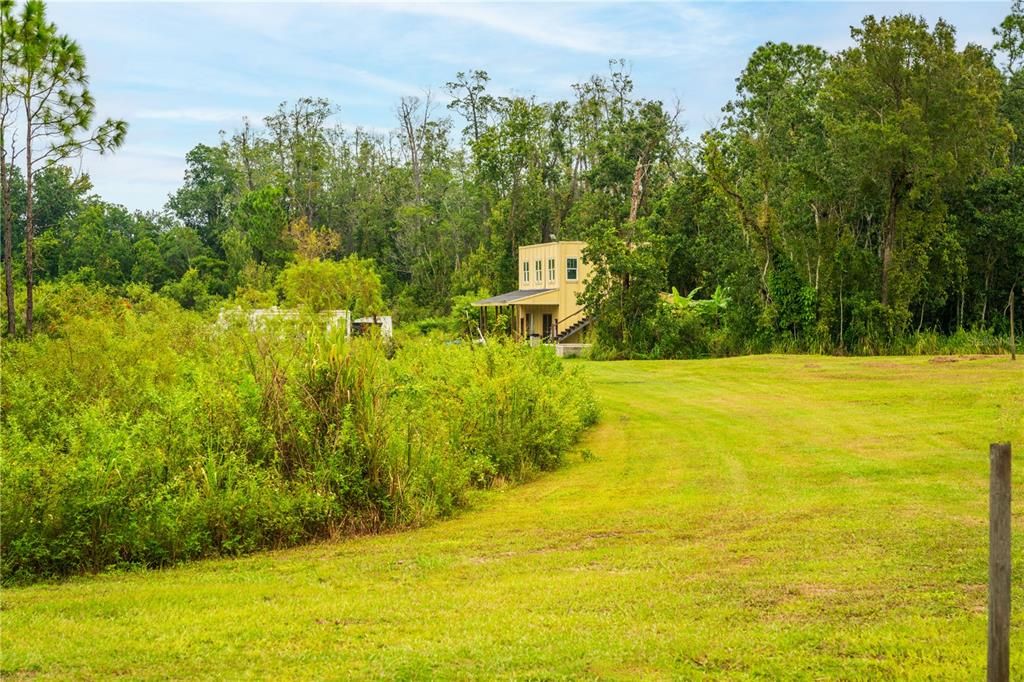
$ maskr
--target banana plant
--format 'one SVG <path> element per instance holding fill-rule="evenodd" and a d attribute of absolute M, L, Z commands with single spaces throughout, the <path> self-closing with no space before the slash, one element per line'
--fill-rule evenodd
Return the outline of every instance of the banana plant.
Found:
<path fill-rule="evenodd" d="M 712 317 L 717 321 L 719 317 L 728 307 L 731 301 L 727 288 L 717 286 L 710 299 L 699 299 L 693 298 L 703 287 L 696 287 L 685 296 L 681 295 L 676 287 L 672 287 L 672 304 L 678 308 L 686 310 L 693 310 L 700 315 Z"/>

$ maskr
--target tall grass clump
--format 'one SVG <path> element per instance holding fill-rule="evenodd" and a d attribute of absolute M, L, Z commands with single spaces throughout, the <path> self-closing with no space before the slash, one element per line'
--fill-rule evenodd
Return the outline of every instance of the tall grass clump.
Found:
<path fill-rule="evenodd" d="M 124 299 L 76 284 L 41 290 L 43 332 L 30 340 L 6 342 L 3 349 L 2 442 L 0 515 L 3 580 L 22 581 L 128 566 L 162 566 L 194 558 L 285 546 L 342 532 L 367 532 L 422 523 L 451 513 L 464 503 L 468 490 L 502 480 L 514 482 L 557 465 L 596 414 L 592 396 L 578 371 L 544 351 L 499 343 L 480 347 L 413 342 L 394 348 L 374 338 L 348 340 L 339 332 L 326 332 L 316 318 L 266 323 L 252 329 L 245 319 L 219 324 L 141 289 Z"/>

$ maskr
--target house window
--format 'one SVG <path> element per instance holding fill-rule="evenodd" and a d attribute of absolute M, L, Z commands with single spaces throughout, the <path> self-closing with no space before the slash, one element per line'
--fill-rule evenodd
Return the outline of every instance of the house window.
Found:
<path fill-rule="evenodd" d="M 549 281 L 554 282 L 555 280 L 556 261 L 553 258 L 548 260 L 548 277 Z"/>
<path fill-rule="evenodd" d="M 542 261 L 538 260 L 535 262 L 535 266 L 536 282 L 541 283 L 543 279 Z"/>
<path fill-rule="evenodd" d="M 523 261 L 523 282 L 530 282 L 530 275 L 529 264 L 527 261 Z"/>
<path fill-rule="evenodd" d="M 578 258 L 566 258 L 566 279 L 569 281 L 576 281 L 578 277 Z"/>

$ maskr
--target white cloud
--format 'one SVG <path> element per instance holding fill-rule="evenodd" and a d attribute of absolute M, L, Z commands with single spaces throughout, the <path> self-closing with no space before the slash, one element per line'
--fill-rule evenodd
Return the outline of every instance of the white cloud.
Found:
<path fill-rule="evenodd" d="M 347 81 L 368 86 L 379 91 L 400 95 L 411 95 L 423 92 L 423 87 L 386 77 L 358 68 L 338 63 L 326 64 L 327 75 L 337 75 Z"/>
<path fill-rule="evenodd" d="M 260 34 L 266 37 L 277 37 L 288 33 L 294 21 L 301 17 L 302 9 L 298 5 L 279 1 L 273 3 L 253 2 L 198 2 L 196 8 L 198 12 L 223 24 L 229 25 L 237 30 Z"/>
<path fill-rule="evenodd" d="M 134 112 L 131 117 L 137 119 L 210 123 L 230 122 L 239 123 L 246 117 L 252 120 L 258 120 L 267 112 L 259 113 L 237 109 L 229 109 L 198 107 L 186 107 L 184 108 L 154 109 L 142 109 Z"/>
<path fill-rule="evenodd" d="M 667 53 L 672 51 L 672 47 L 651 34 L 643 40 L 633 40 L 633 36 L 616 29 L 602 27 L 585 21 L 579 13 L 538 3 L 521 5 L 448 3 L 440 4 L 414 3 L 406 4 L 383 5 L 387 9 L 473 24 L 500 33 L 512 35 L 541 45 L 574 51 L 605 56 L 610 54 L 631 55 Z"/>
<path fill-rule="evenodd" d="M 371 125 L 348 122 L 340 122 L 338 125 L 346 132 L 351 134 L 359 130 L 372 135 L 383 136 L 385 137 L 396 131 L 396 127 L 391 127 L 376 125 Z"/>
<path fill-rule="evenodd" d="M 444 85 L 458 70 L 485 69 L 491 76 L 491 94 L 534 94 L 541 99 L 572 97 L 571 84 L 606 71 L 607 58 L 624 57 L 629 59 L 638 96 L 671 101 L 676 94 L 682 98 L 691 136 L 708 127 L 733 92 L 734 80 L 755 47 L 767 40 L 811 43 L 835 50 L 849 44 L 849 27 L 867 13 L 886 14 L 907 10 L 907 3 L 718 2 L 545 2 L 494 3 L 451 0 L 444 2 L 293 2 L 282 0 L 204 3 L 131 1 L 111 4 L 54 0 L 48 7 L 59 27 L 80 42 L 88 57 L 92 87 L 103 113 L 129 120 L 128 146 L 108 158 L 89 157 L 83 162 L 103 197 L 137 208 L 157 208 L 181 182 L 185 153 L 197 143 L 217 144 L 219 130 L 237 128 L 246 115 L 257 125 L 281 102 L 304 96 L 325 96 L 339 106 L 339 125 L 351 132 L 358 124 L 371 133 L 390 133 L 398 95 L 423 96 L 429 88 L 440 115 L 447 100 Z M 949 18 L 960 30 L 960 39 L 991 43 L 988 32 L 1006 13 L 1007 4 L 948 2 L 914 5 L 911 11 Z"/>
<path fill-rule="evenodd" d="M 105 200 L 124 205 L 130 209 L 157 209 L 165 203 L 169 192 L 182 183 L 185 167 L 184 152 L 141 146 L 133 147 L 129 146 L 112 155 L 87 154 L 82 160 L 82 168 L 88 173 L 96 191 Z"/>

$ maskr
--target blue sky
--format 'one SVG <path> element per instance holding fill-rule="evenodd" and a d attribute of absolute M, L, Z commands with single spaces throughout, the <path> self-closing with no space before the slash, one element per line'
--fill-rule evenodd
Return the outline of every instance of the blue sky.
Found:
<path fill-rule="evenodd" d="M 458 70 L 487 69 L 495 94 L 519 93 L 550 99 L 571 97 L 571 85 L 607 68 L 608 58 L 627 58 L 639 95 L 682 104 L 687 131 L 694 136 L 716 122 L 722 105 L 733 95 L 734 81 L 752 50 L 766 41 L 806 42 L 836 51 L 850 44 L 849 28 L 867 14 L 915 13 L 933 21 L 941 15 L 958 27 L 960 41 L 992 45 L 991 29 L 1010 11 L 1008 2 L 698 3 L 447 3 L 439 4 L 245 3 L 50 2 L 50 18 L 84 47 L 100 115 L 127 119 L 130 127 L 126 145 L 113 156 L 83 158 L 81 166 L 104 198 L 134 209 L 159 209 L 182 180 L 185 154 L 195 143 L 217 143 L 220 131 L 235 131 L 244 115 L 257 121 L 283 101 L 305 96 L 327 96 L 340 107 L 337 122 L 381 131 L 394 127 L 394 108 L 401 95 L 444 94 L 443 86 Z"/>

